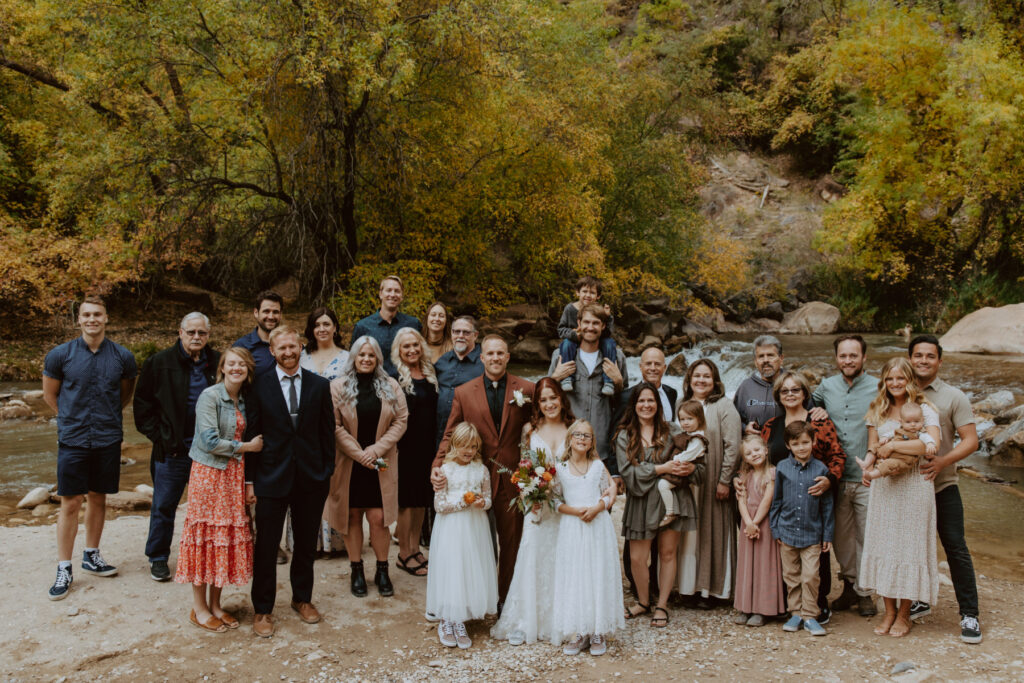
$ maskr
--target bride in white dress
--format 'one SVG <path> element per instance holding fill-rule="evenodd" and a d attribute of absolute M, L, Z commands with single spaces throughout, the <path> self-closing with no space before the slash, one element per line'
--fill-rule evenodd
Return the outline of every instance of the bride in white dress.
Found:
<path fill-rule="evenodd" d="M 544 640 L 556 643 L 552 620 L 552 612 L 555 566 L 554 550 L 559 526 L 559 514 L 547 507 L 528 513 L 526 516 L 512 581 L 499 619 L 490 631 L 491 637 L 517 645 Z M 544 449 L 549 462 L 559 462 L 563 456 L 569 425 L 574 421 L 568 401 L 557 382 L 547 377 L 537 382 L 531 423 L 523 428 L 523 441 L 529 449 Z M 557 477 L 552 484 L 557 485 Z"/>

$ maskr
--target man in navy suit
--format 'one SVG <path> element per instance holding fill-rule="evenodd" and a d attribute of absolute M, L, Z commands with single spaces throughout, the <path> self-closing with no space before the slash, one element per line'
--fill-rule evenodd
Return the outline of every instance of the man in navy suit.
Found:
<path fill-rule="evenodd" d="M 334 418 L 329 381 L 299 367 L 301 347 L 298 332 L 286 326 L 274 328 L 269 337 L 270 350 L 275 360 L 275 368 L 256 377 L 250 402 L 253 407 L 253 433 L 262 433 L 264 440 L 264 450 L 246 460 L 247 493 L 256 495 L 254 569 L 251 593 L 255 615 L 253 630 L 257 636 L 270 637 L 275 632 L 272 615 L 276 594 L 277 572 L 277 546 L 290 505 L 294 535 L 294 550 L 290 570 L 292 593 L 291 605 L 305 623 L 318 623 L 322 617 L 312 604 L 313 574 L 317 534 L 335 463 Z"/>

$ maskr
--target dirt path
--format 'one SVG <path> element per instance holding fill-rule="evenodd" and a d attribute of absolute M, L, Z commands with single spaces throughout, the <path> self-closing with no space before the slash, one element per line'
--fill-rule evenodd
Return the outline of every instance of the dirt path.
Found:
<path fill-rule="evenodd" d="M 474 645 L 469 651 L 448 650 L 438 645 L 434 627 L 423 620 L 425 581 L 394 570 L 395 598 L 356 597 L 348 592 L 348 560 L 321 560 L 316 565 L 315 600 L 326 620 L 315 626 L 304 625 L 288 607 L 287 566 L 279 568 L 278 633 L 270 640 L 255 639 L 250 630 L 252 615 L 247 588 L 226 588 L 224 604 L 243 620 L 239 631 L 207 635 L 187 623 L 191 592 L 185 586 L 152 582 L 142 551 L 148 526 L 147 517 L 135 516 L 108 520 L 103 546 L 105 557 L 122 569 L 117 578 L 97 578 L 76 570 L 73 590 L 65 601 L 51 602 L 44 595 L 53 578 L 54 527 L 0 528 L 4 571 L 0 582 L 3 640 L 0 650 L 0 677 L 9 680 L 264 680 L 606 680 L 655 677 L 666 680 L 725 679 L 780 679 L 804 676 L 829 680 L 884 680 L 897 663 L 912 662 L 918 667 L 895 680 L 1019 680 L 1024 678 L 1024 629 L 1016 619 L 1024 610 L 1024 592 L 1019 582 L 984 577 L 985 565 L 978 566 L 986 641 L 973 647 L 959 642 L 955 603 L 948 580 L 943 579 L 938 606 L 905 640 L 873 636 L 872 623 L 849 612 L 835 615 L 825 638 L 783 633 L 778 622 L 756 630 L 732 625 L 728 609 L 703 612 L 674 608 L 668 629 L 652 630 L 646 622 L 630 623 L 602 658 L 563 656 L 558 648 L 545 644 L 513 648 L 485 636 L 491 622 L 470 624 Z"/>

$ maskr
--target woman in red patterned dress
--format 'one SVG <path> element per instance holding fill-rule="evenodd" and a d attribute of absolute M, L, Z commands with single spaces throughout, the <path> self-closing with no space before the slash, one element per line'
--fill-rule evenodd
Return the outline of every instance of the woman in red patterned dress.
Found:
<path fill-rule="evenodd" d="M 228 584 L 246 585 L 252 577 L 253 541 L 245 505 L 256 501 L 246 499 L 243 454 L 259 452 L 263 445 L 261 435 L 242 442 L 246 427 L 245 396 L 254 376 L 254 362 L 248 351 L 235 346 L 222 354 L 217 372 L 218 383 L 204 390 L 197 401 L 195 433 L 189 456 L 193 460 L 188 489 L 188 506 L 181 539 L 175 582 L 191 583 L 193 588 L 193 607 L 189 622 L 207 631 L 220 632 L 238 627 L 239 621 L 221 608 L 220 598 L 223 587 Z"/>

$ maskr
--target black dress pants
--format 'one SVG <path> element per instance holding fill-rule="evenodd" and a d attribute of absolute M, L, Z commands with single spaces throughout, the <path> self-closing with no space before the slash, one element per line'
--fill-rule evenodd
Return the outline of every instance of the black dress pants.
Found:
<path fill-rule="evenodd" d="M 251 596 L 255 614 L 272 614 L 276 595 L 277 575 L 277 552 L 287 512 L 290 506 L 293 527 L 294 545 L 290 566 L 290 579 L 292 590 L 292 600 L 296 602 L 312 602 L 312 592 L 314 580 L 313 567 L 324 505 L 329 491 L 330 480 L 318 481 L 309 478 L 297 471 L 290 491 L 287 496 L 278 497 L 258 496 L 255 511 L 256 538 L 254 548 L 254 563 Z"/>

